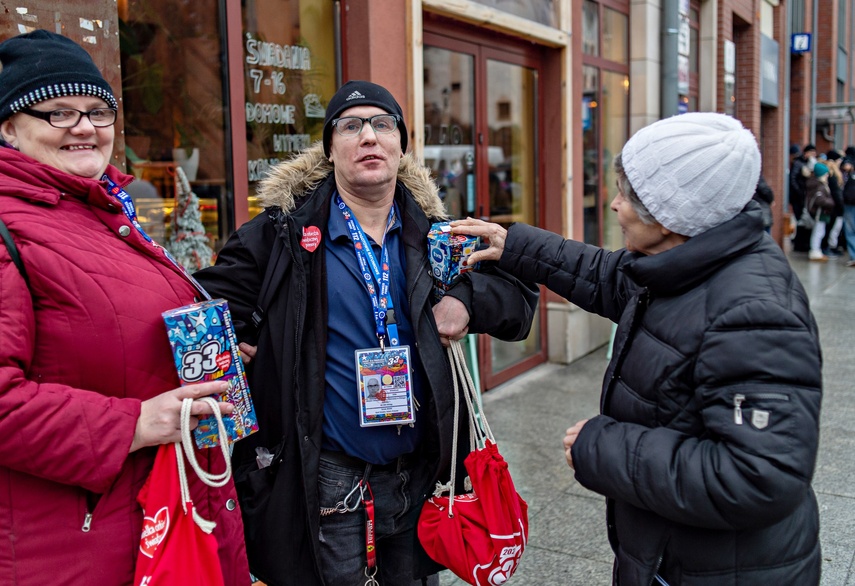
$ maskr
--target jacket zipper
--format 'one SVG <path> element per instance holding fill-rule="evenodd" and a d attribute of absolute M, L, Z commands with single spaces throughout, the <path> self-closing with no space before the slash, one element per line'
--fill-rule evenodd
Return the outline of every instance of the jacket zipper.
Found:
<path fill-rule="evenodd" d="M 734 423 L 738 425 L 743 425 L 743 420 L 742 405 L 747 398 L 745 394 L 738 393 L 734 395 L 733 399 L 734 413 Z M 751 393 L 750 397 L 754 399 L 765 399 L 789 401 L 789 396 L 781 393 Z"/>
<path fill-rule="evenodd" d="M 657 581 L 660 585 L 666 583 L 658 575 L 658 571 L 661 565 L 663 560 L 664 554 L 660 554 L 655 565 L 654 576 L 650 583 L 651 586 L 657 585 Z"/>
<path fill-rule="evenodd" d="M 101 497 L 102 496 L 88 491 L 85 494 L 85 505 L 86 505 L 83 523 L 81 529 L 82 532 L 87 533 L 91 530 L 93 519 L 94 511 Z"/>

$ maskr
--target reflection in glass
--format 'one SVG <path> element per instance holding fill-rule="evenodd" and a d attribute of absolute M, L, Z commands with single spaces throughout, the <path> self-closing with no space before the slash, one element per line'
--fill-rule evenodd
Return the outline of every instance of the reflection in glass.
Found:
<path fill-rule="evenodd" d="M 489 143 L 488 157 L 489 173 L 490 216 L 493 221 L 506 225 L 515 222 L 535 223 L 535 121 L 536 76 L 533 70 L 520 66 L 488 59 L 487 66 L 488 85 L 487 94 L 489 102 L 487 106 L 488 117 Z"/>
<path fill-rule="evenodd" d="M 598 5 L 594 2 L 590 0 L 585 0 L 583 5 L 582 24 L 582 49 L 584 54 L 595 56 L 599 56 L 599 26 Z"/>
<path fill-rule="evenodd" d="M 552 27 L 556 26 L 557 22 L 554 0 L 472 0 L 477 3 L 484 5 Z"/>
<path fill-rule="evenodd" d="M 603 13 L 603 23 L 602 56 L 607 59 L 624 64 L 628 64 L 628 16 L 624 14 L 608 8 L 604 8 Z"/>
<path fill-rule="evenodd" d="M 528 68 L 499 61 L 487 60 L 487 103 L 489 186 L 489 214 L 491 220 L 506 226 L 513 222 L 522 222 L 535 225 L 537 221 L 535 210 L 536 198 L 536 122 L 537 77 L 535 72 Z M 492 371 L 498 372 L 540 352 L 540 324 L 537 315 L 527 340 L 516 342 L 491 341 Z"/>
<path fill-rule="evenodd" d="M 617 191 L 614 167 L 614 158 L 622 149 L 628 138 L 628 102 L 629 80 L 626 74 L 608 71 L 602 71 L 602 108 L 603 112 L 602 123 L 602 168 L 603 180 L 602 184 L 603 228 L 603 247 L 612 250 L 623 248 L 623 236 L 615 214 L 610 210 L 609 206 Z"/>
<path fill-rule="evenodd" d="M 600 244 L 600 235 L 597 208 L 598 204 L 599 168 L 599 145 L 600 105 L 598 101 L 599 72 L 597 68 L 589 66 L 583 66 L 583 75 L 582 121 L 583 141 L 583 176 L 584 186 L 583 209 L 583 234 L 584 242 L 596 245 Z"/>
<path fill-rule="evenodd" d="M 271 167 L 301 151 L 321 138 L 326 104 L 335 92 L 334 3 L 311 0 L 243 0 L 242 4 L 242 21 L 244 66 L 245 104 L 236 106 L 245 108 L 247 139 L 250 217 L 261 211 L 254 196 L 260 180 L 264 178 Z"/>
<path fill-rule="evenodd" d="M 474 56 L 435 47 L 424 47 L 424 137 L 425 141 L 424 162 L 431 170 L 448 214 L 455 218 L 480 215 L 476 213 L 476 174 L 474 132 L 475 109 L 474 74 Z"/>
<path fill-rule="evenodd" d="M 222 247 L 227 226 L 225 140 L 224 125 L 222 55 L 219 4 L 214 0 L 178 4 L 168 0 L 124 0 L 118 5 L 124 124 L 128 169 L 139 179 L 130 188 L 143 226 L 159 243 L 166 244 L 172 231 L 174 213 L 175 188 L 174 171 L 177 164 L 183 168 L 200 200 L 201 221 L 213 249 Z"/>

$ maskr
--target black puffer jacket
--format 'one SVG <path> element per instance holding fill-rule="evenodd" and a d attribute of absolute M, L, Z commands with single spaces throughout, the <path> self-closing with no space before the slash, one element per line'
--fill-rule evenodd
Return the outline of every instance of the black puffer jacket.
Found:
<path fill-rule="evenodd" d="M 500 266 L 521 278 L 539 281 L 584 309 L 619 322 L 613 355 L 604 380 L 600 415 L 589 420 L 571 451 L 579 483 L 607 497 L 609 539 L 617 557 L 615 584 L 648 586 L 657 571 L 672 586 L 813 585 L 819 582 L 820 564 L 817 505 L 810 484 L 816 456 L 821 395 L 821 355 L 817 329 L 803 288 L 777 245 L 762 230 L 760 210 L 753 201 L 737 217 L 668 251 L 647 257 L 623 251 L 610 252 L 523 225 L 511 226 Z"/>

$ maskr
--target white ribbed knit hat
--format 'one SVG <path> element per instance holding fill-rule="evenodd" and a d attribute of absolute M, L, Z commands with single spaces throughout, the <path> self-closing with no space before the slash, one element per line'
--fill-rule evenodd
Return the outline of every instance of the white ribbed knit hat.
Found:
<path fill-rule="evenodd" d="M 673 232 L 690 237 L 698 235 L 735 217 L 753 196 L 759 178 L 761 159 L 755 136 L 736 119 L 721 113 L 698 112 L 679 115 L 658 121 L 640 130 L 622 148 L 622 164 L 628 180 L 644 205 L 658 222 Z"/>

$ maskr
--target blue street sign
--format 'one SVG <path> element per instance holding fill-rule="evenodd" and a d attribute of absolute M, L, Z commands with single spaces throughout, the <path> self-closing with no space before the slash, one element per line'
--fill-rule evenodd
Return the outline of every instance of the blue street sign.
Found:
<path fill-rule="evenodd" d="M 810 52 L 812 48 L 812 33 L 793 33 L 791 36 L 791 52 L 794 54 L 800 54 Z"/>

